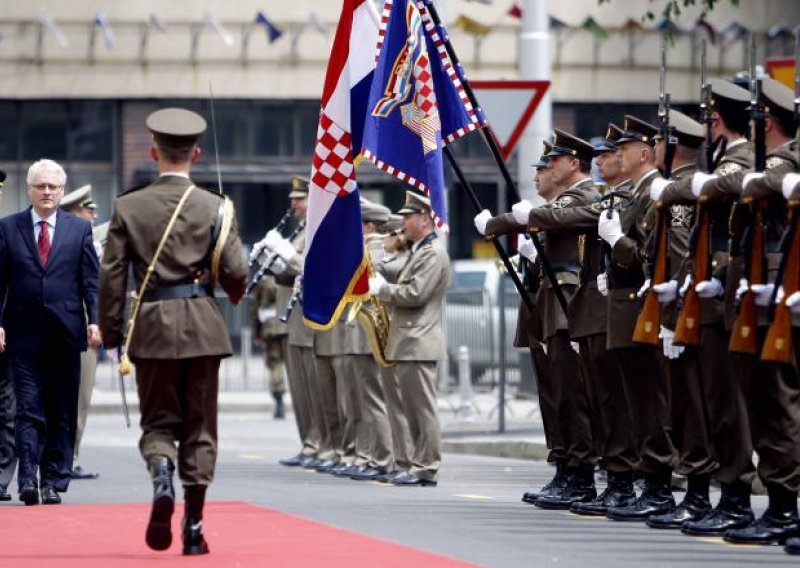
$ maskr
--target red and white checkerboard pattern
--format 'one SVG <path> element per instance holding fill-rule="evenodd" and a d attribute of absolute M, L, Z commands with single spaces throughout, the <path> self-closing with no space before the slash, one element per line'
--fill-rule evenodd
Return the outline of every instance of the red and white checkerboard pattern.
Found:
<path fill-rule="evenodd" d="M 416 102 L 417 106 L 422 112 L 424 117 L 437 112 L 436 109 L 437 102 L 430 67 L 430 63 L 427 53 L 421 53 L 418 57 L 414 64 L 413 72 L 415 83 Z"/>
<path fill-rule="evenodd" d="M 355 171 L 351 146 L 351 134 L 340 127 L 329 118 L 323 109 L 320 118 L 317 139 L 312 165 L 311 183 L 325 191 L 339 195 L 344 195 L 353 191 L 356 187 Z"/>

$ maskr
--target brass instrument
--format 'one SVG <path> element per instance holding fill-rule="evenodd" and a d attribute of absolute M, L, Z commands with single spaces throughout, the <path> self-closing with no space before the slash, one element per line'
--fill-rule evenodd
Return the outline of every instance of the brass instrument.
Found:
<path fill-rule="evenodd" d="M 390 316 L 384 303 L 375 296 L 370 296 L 367 300 L 352 302 L 346 321 L 350 322 L 356 317 L 366 336 L 370 349 L 377 364 L 384 368 L 393 366 L 394 362 L 387 359 L 386 350 L 390 325 Z M 369 262 L 368 267 L 370 277 L 375 273 L 373 260 L 370 250 L 370 246 L 382 241 L 383 235 L 373 233 L 365 237 L 365 256 Z"/>

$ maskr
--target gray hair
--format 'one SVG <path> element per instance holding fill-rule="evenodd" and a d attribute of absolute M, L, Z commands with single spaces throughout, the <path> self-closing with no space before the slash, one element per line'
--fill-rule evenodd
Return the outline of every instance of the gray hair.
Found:
<path fill-rule="evenodd" d="M 36 176 L 40 171 L 45 170 L 54 173 L 58 177 L 60 185 L 64 186 L 66 183 L 66 173 L 62 166 L 53 160 L 47 159 L 40 159 L 32 164 L 29 168 L 27 173 L 26 184 L 31 185 Z"/>

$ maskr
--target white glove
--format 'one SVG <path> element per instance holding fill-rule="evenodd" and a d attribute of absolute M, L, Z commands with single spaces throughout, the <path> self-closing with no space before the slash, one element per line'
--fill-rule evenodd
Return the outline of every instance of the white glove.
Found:
<path fill-rule="evenodd" d="M 266 244 L 263 239 L 262 240 L 254 244 L 250 252 L 248 263 L 252 265 L 256 262 L 261 255 L 266 249 Z"/>
<path fill-rule="evenodd" d="M 735 300 L 739 303 L 750 288 L 748 280 L 744 278 L 740 278 L 738 287 L 735 293 Z"/>
<path fill-rule="evenodd" d="M 684 281 L 679 290 L 679 293 L 680 297 L 684 297 L 685 295 L 692 283 L 692 279 L 691 275 L 687 274 Z"/>
<path fill-rule="evenodd" d="M 694 196 L 699 198 L 702 192 L 703 186 L 709 181 L 716 178 L 717 176 L 712 174 L 708 174 L 701 172 L 697 172 L 693 175 L 692 180 L 691 189 Z"/>
<path fill-rule="evenodd" d="M 298 254 L 296 249 L 292 243 L 285 239 L 281 238 L 274 246 L 270 247 L 281 258 L 288 263 L 292 258 Z"/>
<path fill-rule="evenodd" d="M 266 247 L 274 250 L 276 246 L 279 242 L 284 240 L 278 231 L 274 229 L 269 230 L 262 241 Z"/>
<path fill-rule="evenodd" d="M 574 352 L 578 354 L 580 353 L 580 350 L 579 343 L 573 341 L 569 343 Z"/>
<path fill-rule="evenodd" d="M 487 222 L 492 216 L 488 209 L 484 209 L 474 217 L 474 223 L 477 230 L 481 235 L 485 235 Z"/>
<path fill-rule="evenodd" d="M 678 292 L 678 282 L 675 280 L 667 280 L 669 281 L 654 285 L 653 289 L 657 296 L 659 303 L 666 304 L 670 303 L 676 300 Z"/>
<path fill-rule="evenodd" d="M 695 286 L 695 290 L 701 298 L 712 298 L 720 296 L 724 294 L 724 288 L 720 280 L 714 277 L 709 280 L 700 282 Z"/>
<path fill-rule="evenodd" d="M 743 194 L 746 189 L 748 184 L 757 179 L 762 179 L 766 174 L 762 172 L 750 172 L 745 175 L 743 179 L 741 187 Z"/>
<path fill-rule="evenodd" d="M 531 202 L 527 200 L 523 199 L 517 203 L 512 206 L 512 214 L 515 220 L 519 224 L 526 225 L 527 227 L 530 211 L 534 208 Z"/>
<path fill-rule="evenodd" d="M 382 289 L 385 286 L 386 282 L 385 278 L 379 273 L 375 273 L 374 275 L 369 278 L 369 291 L 371 295 L 377 295 Z"/>
<path fill-rule="evenodd" d="M 285 260 L 278 256 L 274 253 L 273 254 L 270 266 L 270 272 L 277 276 L 283 274 L 287 268 L 287 264 Z"/>
<path fill-rule="evenodd" d="M 682 346 L 674 345 L 674 331 L 668 329 L 661 325 L 659 336 L 662 340 L 664 356 L 668 359 L 674 360 L 680 357 L 685 348 Z"/>
<path fill-rule="evenodd" d="M 642 298 L 650 288 L 651 286 L 651 279 L 647 278 L 641 287 L 636 294 L 638 298 Z"/>
<path fill-rule="evenodd" d="M 598 230 L 599 236 L 609 244 L 613 248 L 617 241 L 624 236 L 621 227 L 619 213 L 614 210 L 610 218 L 608 216 L 605 212 L 601 213 L 598 219 Z"/>
<path fill-rule="evenodd" d="M 606 273 L 602 273 L 597 276 L 596 280 L 598 291 L 604 296 L 608 296 L 608 277 Z"/>
<path fill-rule="evenodd" d="M 800 314 L 800 291 L 798 291 L 793 293 L 786 298 L 785 304 L 790 310 L 794 314 Z"/>
<path fill-rule="evenodd" d="M 770 302 L 774 288 L 774 284 L 770 283 L 766 284 L 754 284 L 749 287 L 755 293 L 755 303 L 757 306 L 764 307 L 768 306 Z"/>
<path fill-rule="evenodd" d="M 659 201 L 661 196 L 666 188 L 668 186 L 673 182 L 662 177 L 658 177 L 653 180 L 650 186 L 650 196 L 653 201 Z"/>
<path fill-rule="evenodd" d="M 517 248 L 518 252 L 532 263 L 536 260 L 538 253 L 531 238 L 527 235 L 523 234 L 518 234 Z"/>
<path fill-rule="evenodd" d="M 786 200 L 789 200 L 795 188 L 800 182 L 800 173 L 789 173 L 784 176 L 782 183 L 782 192 Z"/>

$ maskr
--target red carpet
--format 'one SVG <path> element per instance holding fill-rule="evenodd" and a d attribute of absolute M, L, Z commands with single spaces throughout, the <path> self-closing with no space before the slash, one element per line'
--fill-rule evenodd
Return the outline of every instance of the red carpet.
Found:
<path fill-rule="evenodd" d="M 357 567 L 371 565 L 386 567 L 464 567 L 470 564 L 359 534 L 243 502 L 212 502 L 206 506 L 205 533 L 211 549 L 209 556 L 182 557 L 179 525 L 183 509 L 179 506 L 173 518 L 173 545 L 167 552 L 153 552 L 144 544 L 144 532 L 149 513 L 149 504 L 68 505 L 24 507 L 20 506 L 0 506 L 0 543 L 0 566 L 28 568 L 43 567 L 76 568 L 151 566 L 167 568 L 173 566 L 207 567 L 340 566 Z"/>

